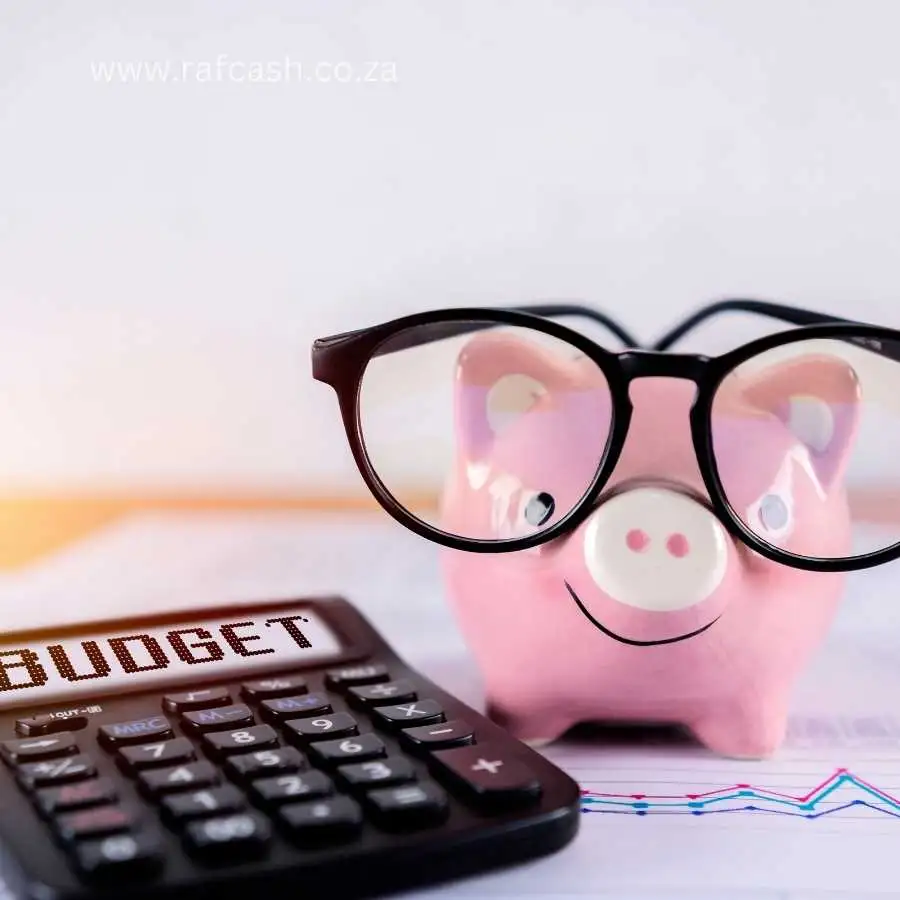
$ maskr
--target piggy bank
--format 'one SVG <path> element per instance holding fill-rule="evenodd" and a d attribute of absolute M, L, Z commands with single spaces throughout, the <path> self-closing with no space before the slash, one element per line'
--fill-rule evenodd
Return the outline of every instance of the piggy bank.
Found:
<path fill-rule="evenodd" d="M 633 414 L 623 453 L 588 517 L 575 529 L 546 544 L 516 552 L 480 553 L 443 550 L 442 565 L 448 599 L 482 674 L 489 716 L 530 744 L 550 743 L 578 722 L 670 723 L 684 726 L 709 750 L 729 757 L 760 758 L 773 754 L 783 739 L 793 685 L 829 628 L 842 595 L 842 574 L 805 571 L 766 559 L 732 536 L 710 506 L 697 463 L 688 420 L 695 384 L 675 378 L 640 378 L 629 386 Z M 569 510 L 588 487 L 602 455 L 611 400 L 601 372 L 588 359 L 560 359 L 516 337 L 485 332 L 469 340 L 455 361 L 455 458 L 441 498 L 441 526 L 454 533 L 500 538 L 526 533 L 547 509 Z M 722 385 L 713 422 L 718 469 L 733 508 L 751 509 L 774 544 L 809 555 L 847 555 L 852 534 L 843 475 L 856 430 L 854 373 L 843 361 L 809 355 Z M 805 403 L 785 404 L 796 383 Z"/>

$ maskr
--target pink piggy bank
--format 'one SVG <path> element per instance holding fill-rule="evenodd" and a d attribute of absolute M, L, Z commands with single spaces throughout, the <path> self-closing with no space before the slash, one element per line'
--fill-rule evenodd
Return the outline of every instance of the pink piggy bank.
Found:
<path fill-rule="evenodd" d="M 511 553 L 443 552 L 442 563 L 451 604 L 483 676 L 490 716 L 530 744 L 551 742 L 576 723 L 595 721 L 676 723 L 687 727 L 703 745 L 724 756 L 759 758 L 773 754 L 783 739 L 793 684 L 829 628 L 842 592 L 842 574 L 806 571 L 770 561 L 733 538 L 710 507 L 696 460 L 689 423 L 694 384 L 676 378 L 639 378 L 629 387 L 634 416 L 617 467 L 590 515 L 576 529 L 547 544 Z M 442 497 L 441 527 L 450 532 L 498 538 L 525 533 L 550 513 L 570 510 L 591 482 L 607 437 L 611 399 L 602 373 L 586 358 L 564 359 L 516 336 L 482 333 L 469 340 L 458 357 L 455 384 L 455 460 Z M 836 357 L 805 355 L 722 384 L 711 421 L 718 469 L 733 508 L 745 510 L 771 544 L 810 555 L 847 556 L 852 537 L 843 475 L 856 430 L 858 385 L 852 368 Z"/>

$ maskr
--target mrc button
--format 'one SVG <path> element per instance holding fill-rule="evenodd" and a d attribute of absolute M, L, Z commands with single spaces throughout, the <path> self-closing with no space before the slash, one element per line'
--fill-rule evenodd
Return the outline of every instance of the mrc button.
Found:
<path fill-rule="evenodd" d="M 174 737 L 172 726 L 164 716 L 157 715 L 139 719 L 103 726 L 99 729 L 98 738 L 101 744 L 109 748 L 151 740 L 164 740 Z"/>

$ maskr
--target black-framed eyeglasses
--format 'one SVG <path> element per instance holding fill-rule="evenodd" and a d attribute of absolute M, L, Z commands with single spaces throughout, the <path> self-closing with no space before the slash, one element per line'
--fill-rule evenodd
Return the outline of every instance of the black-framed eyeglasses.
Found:
<path fill-rule="evenodd" d="M 410 530 L 445 547 L 474 552 L 509 552 L 542 546 L 578 527 L 608 497 L 636 482 L 664 478 L 710 507 L 734 537 L 764 557 L 798 569 L 845 572 L 873 566 L 900 557 L 900 331 L 758 300 L 732 299 L 704 306 L 646 348 L 609 315 L 577 304 L 550 304 L 504 308 L 458 308 L 424 312 L 314 341 L 312 349 L 313 377 L 335 389 L 351 451 L 363 480 L 382 508 Z M 668 348 L 704 320 L 728 310 L 755 313 L 800 327 L 766 336 L 718 356 L 672 353 Z M 614 351 L 556 320 L 582 316 L 609 331 L 626 349 Z"/>

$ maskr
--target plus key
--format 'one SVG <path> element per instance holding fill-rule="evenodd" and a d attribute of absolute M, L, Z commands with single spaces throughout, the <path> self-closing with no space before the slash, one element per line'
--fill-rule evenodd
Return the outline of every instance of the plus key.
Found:
<path fill-rule="evenodd" d="M 503 748 L 489 743 L 482 743 L 436 751 L 431 755 L 430 760 L 437 776 L 459 789 L 478 805 L 504 805 L 509 803 L 530 802 L 536 800 L 541 795 L 541 785 L 535 773 L 526 765 Z"/>

